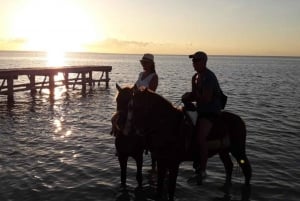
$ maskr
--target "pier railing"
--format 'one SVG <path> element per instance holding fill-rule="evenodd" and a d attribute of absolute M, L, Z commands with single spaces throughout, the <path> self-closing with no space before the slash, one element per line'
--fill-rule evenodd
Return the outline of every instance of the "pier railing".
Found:
<path fill-rule="evenodd" d="M 40 93 L 44 88 L 48 88 L 50 93 L 50 97 L 54 97 L 54 88 L 60 86 L 65 86 L 68 90 L 71 84 L 74 90 L 76 85 L 81 85 L 82 94 L 86 94 L 86 85 L 93 86 L 96 84 L 100 85 L 101 81 L 105 83 L 105 87 L 108 88 L 110 79 L 109 76 L 109 72 L 111 72 L 112 68 L 111 66 L 92 66 L 74 66 L 52 67 L 46 67 L 24 68 L 4 69 L 0 69 L 0 95 L 7 95 L 8 103 L 14 102 L 14 93 L 21 91 L 30 91 L 33 96 L 39 88 Z M 28 82 L 16 83 L 15 81 L 21 76 L 28 76 Z M 56 80 L 54 78 L 58 73 L 62 73 L 64 79 Z M 93 72 L 100 72 L 100 77 L 93 77 Z M 37 81 L 35 77 L 40 77 L 44 77 L 43 81 Z M 71 74 L 77 74 L 77 76 L 68 76 Z"/>

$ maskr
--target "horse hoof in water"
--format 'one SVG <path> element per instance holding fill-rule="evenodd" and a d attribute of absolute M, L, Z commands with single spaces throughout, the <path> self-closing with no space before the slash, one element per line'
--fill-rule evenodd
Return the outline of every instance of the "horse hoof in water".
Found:
<path fill-rule="evenodd" d="M 199 173 L 196 177 L 197 186 L 198 185 L 202 185 L 203 184 L 202 177 Z"/>
<path fill-rule="evenodd" d="M 126 184 L 122 184 L 121 182 L 119 189 L 120 187 L 120 191 L 126 191 L 127 189 L 127 185 Z"/>
<path fill-rule="evenodd" d="M 196 178 L 197 185 L 202 185 L 203 184 L 203 180 L 207 177 L 207 173 L 205 172 L 197 171 Z"/>

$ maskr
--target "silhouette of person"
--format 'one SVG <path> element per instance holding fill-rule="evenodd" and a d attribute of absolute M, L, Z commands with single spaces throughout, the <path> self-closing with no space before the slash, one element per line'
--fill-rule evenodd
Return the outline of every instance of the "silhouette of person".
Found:
<path fill-rule="evenodd" d="M 158 76 L 155 69 L 154 57 L 153 54 L 147 53 L 145 53 L 140 61 L 141 64 L 143 68 L 143 71 L 139 73 L 139 75 L 135 85 L 138 88 L 147 88 L 155 92 L 157 88 L 158 84 Z"/>
<path fill-rule="evenodd" d="M 192 59 L 193 67 L 196 72 L 192 78 L 192 92 L 185 93 L 182 97 L 182 102 L 187 103 L 195 101 L 198 114 L 198 117 L 196 125 L 196 142 L 199 149 L 197 149 L 197 158 L 199 157 L 200 161 L 199 166 L 194 168 L 196 168 L 196 172 L 201 180 L 206 176 L 206 167 L 208 155 L 208 149 L 206 137 L 207 137 L 212 127 L 214 118 L 220 114 L 221 108 L 221 103 L 220 99 L 221 95 L 221 91 L 218 80 L 214 73 L 206 67 L 208 57 L 205 52 L 199 51 L 188 57 Z"/>
<path fill-rule="evenodd" d="M 141 64 L 143 68 L 143 71 L 139 73 L 138 79 L 135 83 L 134 87 L 138 88 L 139 89 L 143 89 L 147 88 L 155 92 L 157 88 L 158 84 L 158 76 L 155 69 L 154 55 L 149 53 L 145 53 L 140 61 Z M 132 113 L 129 111 L 127 115 L 127 118 L 124 130 L 124 134 L 129 133 L 132 128 Z M 156 162 L 151 153 L 151 172 L 155 171 L 156 167 Z M 148 153 L 149 147 L 147 147 L 146 150 L 146 154 Z M 131 105 L 130 101 L 128 106 L 130 109 Z"/>

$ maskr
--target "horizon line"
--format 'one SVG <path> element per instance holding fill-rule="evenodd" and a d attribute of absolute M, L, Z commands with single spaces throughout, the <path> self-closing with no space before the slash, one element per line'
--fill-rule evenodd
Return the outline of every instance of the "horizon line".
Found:
<path fill-rule="evenodd" d="M 210 54 L 208 56 L 228 57 L 276 57 L 295 58 L 300 58 L 300 56 L 278 55 L 250 55 L 252 54 L 247 55 L 241 54 L 227 54 L 229 55 L 223 54 Z M 67 51 L 64 53 L 87 54 L 106 54 L 125 55 L 141 55 L 145 53 L 127 53 L 109 52 L 104 52 L 86 51 Z M 47 53 L 47 51 L 39 50 L 0 50 L 0 52 L 27 52 L 38 53 L 36 52 L 43 53 Z M 175 54 L 153 53 L 154 55 L 161 56 L 188 56 L 188 54 Z"/>

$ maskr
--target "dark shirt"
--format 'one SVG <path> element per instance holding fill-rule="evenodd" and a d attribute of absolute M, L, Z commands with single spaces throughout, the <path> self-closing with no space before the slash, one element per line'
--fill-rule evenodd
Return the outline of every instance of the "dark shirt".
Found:
<path fill-rule="evenodd" d="M 200 81 L 198 78 L 198 73 L 195 74 L 192 78 L 192 93 L 197 103 L 197 109 L 198 113 L 219 113 L 221 110 L 221 104 L 220 99 L 221 91 L 219 83 L 216 76 L 215 75 L 211 70 L 207 69 L 203 72 L 202 78 Z M 203 92 L 203 87 L 207 87 L 212 89 L 213 91 L 212 99 L 208 103 L 198 102 L 197 101 L 197 94 L 201 95 Z"/>

